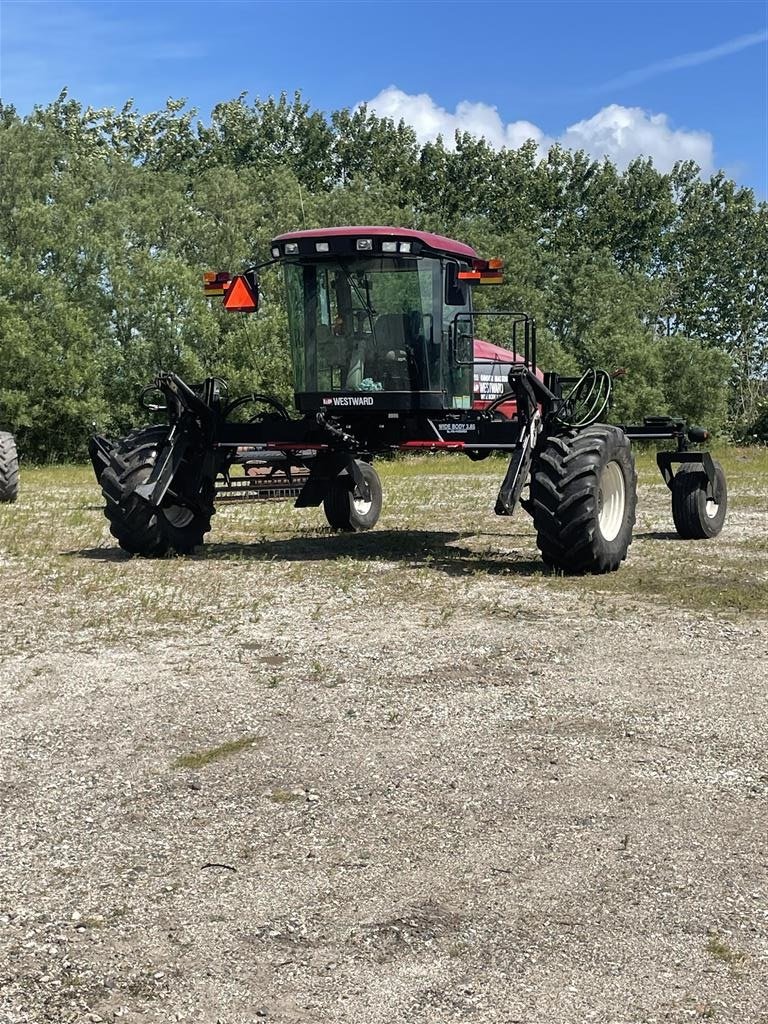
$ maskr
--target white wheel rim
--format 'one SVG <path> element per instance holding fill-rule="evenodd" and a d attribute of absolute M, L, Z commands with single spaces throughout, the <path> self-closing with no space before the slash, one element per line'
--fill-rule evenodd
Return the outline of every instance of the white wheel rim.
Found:
<path fill-rule="evenodd" d="M 176 505 L 172 505 L 163 509 L 163 514 L 168 522 L 174 527 L 178 529 L 182 529 L 188 525 L 194 517 L 194 513 L 187 507 Z"/>
<path fill-rule="evenodd" d="M 705 509 L 707 517 L 711 519 L 715 518 L 717 516 L 719 509 L 719 503 L 711 499 L 707 499 Z"/>
<path fill-rule="evenodd" d="M 614 540 L 620 532 L 624 518 L 626 498 L 626 488 L 623 471 L 617 461 L 612 461 L 603 468 L 599 481 L 598 500 L 598 520 L 600 531 L 604 539 L 609 542 Z"/>
<path fill-rule="evenodd" d="M 358 515 L 363 516 L 368 515 L 372 507 L 372 500 L 365 500 L 361 497 L 353 493 L 353 503 L 355 511 Z"/>

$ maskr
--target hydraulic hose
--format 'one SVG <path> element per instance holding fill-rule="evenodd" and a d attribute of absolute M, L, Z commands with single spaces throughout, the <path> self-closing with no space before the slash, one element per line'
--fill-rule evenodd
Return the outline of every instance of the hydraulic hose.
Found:
<path fill-rule="evenodd" d="M 553 418 L 558 423 L 568 429 L 579 430 L 598 422 L 609 406 L 612 390 L 612 377 L 603 369 L 589 368 L 582 376 L 563 400 Z"/>

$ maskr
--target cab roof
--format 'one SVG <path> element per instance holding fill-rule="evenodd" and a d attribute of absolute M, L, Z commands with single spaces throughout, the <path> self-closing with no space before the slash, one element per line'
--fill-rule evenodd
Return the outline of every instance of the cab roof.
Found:
<path fill-rule="evenodd" d="M 303 230 L 285 233 L 275 238 L 272 244 L 289 241 L 299 241 L 303 239 L 318 239 L 346 237 L 352 238 L 373 236 L 407 240 L 411 239 L 419 241 L 424 246 L 435 252 L 472 259 L 477 257 L 476 251 L 470 246 L 438 234 L 404 228 L 384 226 L 343 226 L 337 227 Z"/>

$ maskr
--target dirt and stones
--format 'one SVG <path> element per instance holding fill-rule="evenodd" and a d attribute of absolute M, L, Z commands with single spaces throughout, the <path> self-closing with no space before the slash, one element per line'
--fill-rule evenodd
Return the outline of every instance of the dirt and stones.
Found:
<path fill-rule="evenodd" d="M 54 469 L 31 475 L 17 507 L 2 511 L 0 786 L 0 1020 L 13 1024 L 108 1022 L 403 1024 L 719 1021 L 748 1024 L 768 1021 L 768 768 L 766 760 L 768 637 L 765 479 L 748 464 L 734 477 L 732 518 L 719 541 L 682 544 L 669 539 L 667 495 L 651 476 L 644 482 L 636 537 L 627 566 L 609 579 L 562 580 L 542 573 L 528 521 L 489 515 L 498 471 L 385 473 L 385 510 L 379 530 L 366 536 L 334 538 L 320 527 L 317 514 L 278 506 L 226 508 L 217 515 L 210 542 L 199 557 L 152 562 L 124 559 L 111 545 L 87 474 Z"/>

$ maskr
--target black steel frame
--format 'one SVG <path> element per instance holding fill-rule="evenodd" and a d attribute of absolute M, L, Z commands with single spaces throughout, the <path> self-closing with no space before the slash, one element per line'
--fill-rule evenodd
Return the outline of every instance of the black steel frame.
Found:
<path fill-rule="evenodd" d="M 510 453 L 510 464 L 500 489 L 496 507 L 497 514 L 511 514 L 520 498 L 539 439 L 549 432 L 561 432 L 563 428 L 551 420 L 562 404 L 562 384 L 572 380 L 549 373 L 546 385 L 524 363 L 516 364 L 509 376 L 511 391 L 504 399 L 515 399 L 518 414 L 511 420 L 475 409 L 405 410 L 350 406 L 291 418 L 281 404 L 268 396 L 250 395 L 227 402 L 220 381 L 211 377 L 198 386 L 189 386 L 176 373 L 161 372 L 150 387 L 164 396 L 164 406 L 154 403 L 146 407 L 166 410 L 170 432 L 147 481 L 136 488 L 135 494 L 153 507 L 180 503 L 199 510 L 205 480 L 228 479 L 232 465 L 261 457 L 281 459 L 287 480 L 283 493 L 295 496 L 297 487 L 291 481 L 292 466 L 309 471 L 294 504 L 298 507 L 317 506 L 323 501 L 332 480 L 344 475 L 366 500 L 370 493 L 358 461 L 371 461 L 374 456 L 393 451 L 459 451 L 477 459 L 496 451 Z M 675 440 L 676 450 L 659 452 L 656 459 L 665 481 L 672 488 L 675 464 L 699 463 L 707 474 L 707 496 L 716 499 L 714 467 L 709 453 L 689 450 L 689 442 L 705 440 L 707 432 L 687 426 L 683 420 L 654 417 L 639 425 L 621 427 L 631 440 Z M 102 438 L 93 438 L 90 451 L 97 474 L 115 457 L 113 447 Z M 228 418 L 237 408 L 250 401 L 266 403 L 270 412 L 248 422 L 235 422 Z M 247 486 L 228 487 L 227 496 Z M 526 338 L 530 341 L 530 329 L 526 320 Z"/>

